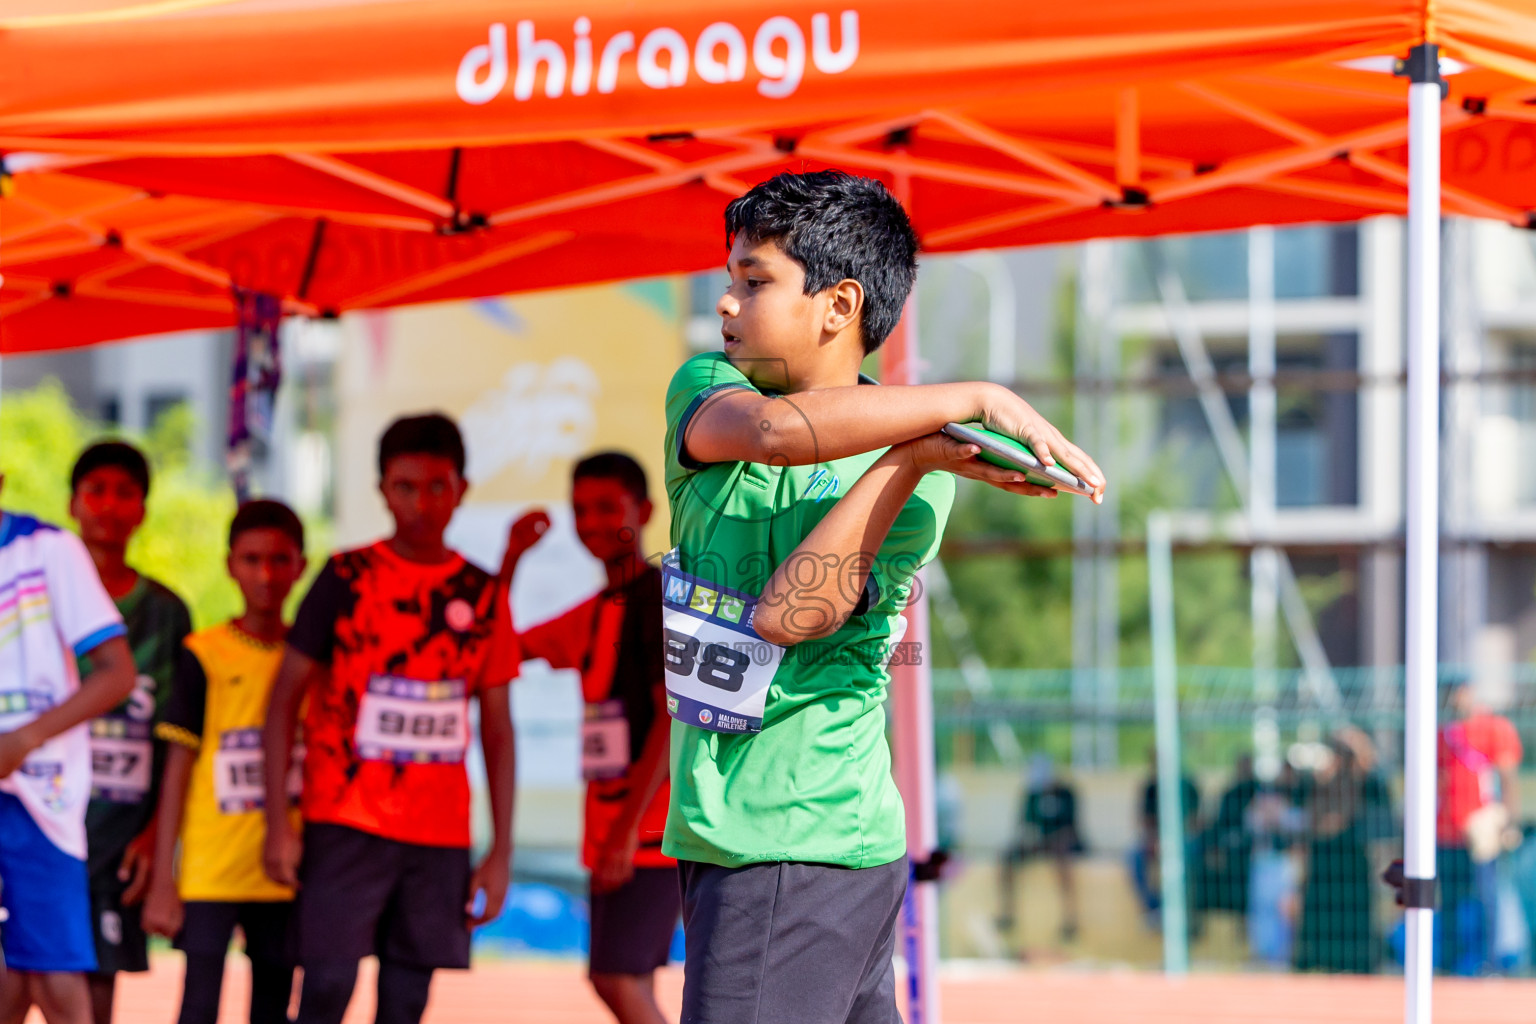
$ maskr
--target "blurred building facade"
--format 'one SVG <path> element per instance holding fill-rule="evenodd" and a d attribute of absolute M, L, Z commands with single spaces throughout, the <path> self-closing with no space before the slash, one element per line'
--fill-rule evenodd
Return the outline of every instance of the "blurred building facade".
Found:
<path fill-rule="evenodd" d="M 199 442 L 195 457 L 212 465 L 222 464 L 232 332 L 198 331 L 180 333 L 91 348 L 6 358 L 0 373 L 0 385 L 7 391 L 24 391 L 52 378 L 64 387 L 76 409 L 104 426 L 138 434 L 148 430 L 162 413 L 178 405 L 189 405 L 199 426 Z"/>
<path fill-rule="evenodd" d="M 1249 551 L 1255 669 L 1307 662 L 1307 625 L 1284 613 L 1286 561 L 1299 581 L 1332 579 L 1337 593 L 1312 612 L 1313 653 L 1331 667 L 1390 666 L 1402 663 L 1404 438 L 1403 284 L 1405 252 L 1400 221 L 1382 217 L 1358 224 L 1271 229 L 1143 242 L 1093 242 L 1080 250 L 1075 395 L 1082 442 L 1126 473 L 1176 454 L 1169 473 L 1178 540 L 1192 546 L 1231 544 Z M 1450 220 L 1444 226 L 1445 261 L 1442 474 L 1441 661 L 1473 671 L 1489 700 L 1503 706 L 1513 700 L 1514 666 L 1536 653 L 1536 473 L 1521 455 L 1536 429 L 1536 253 L 1529 234 L 1488 222 Z M 1074 571 L 1074 652 L 1079 666 L 1117 667 L 1111 604 L 1098 593 L 1114 573 L 1114 551 L 1126 541 L 1114 511 L 1075 505 L 1074 539 L 1087 542 Z"/>

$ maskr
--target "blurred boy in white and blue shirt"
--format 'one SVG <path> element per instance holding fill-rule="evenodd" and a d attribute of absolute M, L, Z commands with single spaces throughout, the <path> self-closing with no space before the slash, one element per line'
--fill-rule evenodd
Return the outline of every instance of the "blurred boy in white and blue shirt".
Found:
<path fill-rule="evenodd" d="M 0 938 L 6 970 L 0 976 L 0 1024 L 23 1020 L 30 1005 L 38 1006 L 48 1024 L 91 1024 L 91 1007 L 85 974 L 96 966 L 87 881 L 85 812 L 91 791 L 91 758 L 87 722 L 116 706 L 133 689 L 135 670 L 120 614 L 102 586 L 84 546 L 74 534 L 27 516 L 0 511 L 0 905 L 7 911 Z M 75 659 L 89 652 L 93 671 L 81 681 Z"/>

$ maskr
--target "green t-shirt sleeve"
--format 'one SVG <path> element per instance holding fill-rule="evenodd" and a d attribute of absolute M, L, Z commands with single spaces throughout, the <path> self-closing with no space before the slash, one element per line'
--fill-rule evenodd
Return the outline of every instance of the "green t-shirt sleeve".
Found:
<path fill-rule="evenodd" d="M 948 473 L 934 472 L 925 476 L 899 513 L 877 555 L 871 571 L 872 593 L 867 589 L 868 611 L 895 615 L 905 608 L 916 572 L 937 555 L 953 502 L 955 487 L 954 477 Z"/>
<path fill-rule="evenodd" d="M 708 398 L 724 390 L 743 388 L 755 390 L 746 377 L 730 363 L 722 353 L 704 353 L 688 359 L 676 372 L 668 388 L 666 398 L 666 458 L 669 477 L 676 473 L 697 471 L 706 465 L 689 456 L 686 443 L 692 418 Z"/>

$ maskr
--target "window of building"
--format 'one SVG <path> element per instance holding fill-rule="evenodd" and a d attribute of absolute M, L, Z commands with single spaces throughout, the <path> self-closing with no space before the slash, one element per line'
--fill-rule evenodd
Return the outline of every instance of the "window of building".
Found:
<path fill-rule="evenodd" d="M 153 428 L 163 414 L 188 401 L 188 397 L 185 392 L 177 391 L 166 391 L 164 392 L 153 392 L 146 396 L 144 408 L 144 418 L 143 422 L 146 428 Z"/>
<path fill-rule="evenodd" d="M 1278 344 L 1277 369 L 1283 382 L 1277 389 L 1276 442 L 1276 499 L 1278 507 L 1353 506 L 1359 501 L 1359 414 L 1358 383 L 1347 376 L 1357 368 L 1357 337 L 1354 333 L 1285 337 Z M 1296 383 L 1284 384 L 1288 374 Z"/>
<path fill-rule="evenodd" d="M 1367 663 L 1362 645 L 1365 635 L 1361 615 L 1360 572 L 1360 549 L 1342 545 L 1336 553 L 1292 553 L 1291 563 L 1304 599 L 1312 611 L 1319 640 L 1330 663 L 1335 666 L 1353 666 Z"/>
<path fill-rule="evenodd" d="M 1208 420 L 1181 358 L 1172 342 L 1166 342 L 1154 359 L 1154 386 L 1160 394 L 1158 451 L 1153 457 L 1159 464 L 1170 463 L 1160 474 L 1173 489 L 1179 506 L 1202 508 L 1235 505 L 1235 496 Z M 1244 374 L 1248 365 L 1244 338 L 1207 338 L 1206 345 L 1218 379 Z M 1247 390 L 1223 382 L 1223 396 L 1239 431 L 1246 436 L 1249 414 Z"/>
<path fill-rule="evenodd" d="M 1358 382 L 1352 375 L 1357 367 L 1357 335 L 1343 334 L 1281 336 L 1277 344 L 1275 488 L 1277 506 L 1284 508 L 1357 505 L 1359 500 L 1359 424 Z M 1227 474 L 1208 421 L 1178 351 L 1167 341 L 1155 360 L 1156 386 L 1161 393 L 1159 436 L 1160 455 L 1177 463 L 1171 472 L 1179 482 L 1181 501 L 1193 507 L 1214 507 L 1229 499 Z M 1250 429 L 1246 339 L 1216 338 L 1205 340 L 1229 410 L 1246 443 Z"/>
<path fill-rule="evenodd" d="M 1503 371 L 1504 379 L 1462 384 L 1458 387 L 1475 389 L 1477 416 L 1473 474 L 1478 478 L 1479 509 L 1494 515 L 1507 515 L 1521 508 L 1536 506 L 1536 464 L 1519 455 L 1536 447 L 1536 331 L 1512 330 L 1490 334 L 1486 351 L 1490 365 Z"/>
<path fill-rule="evenodd" d="M 1248 294 L 1247 232 L 1231 232 L 1155 239 L 1117 246 L 1119 300 L 1132 303 L 1161 301 L 1156 278 L 1163 260 L 1178 275 L 1189 302 L 1245 300 Z"/>
<path fill-rule="evenodd" d="M 1356 225 L 1313 225 L 1275 230 L 1275 295 L 1278 300 L 1355 296 L 1359 293 L 1359 235 Z"/>
<path fill-rule="evenodd" d="M 1147 240 L 1119 246 L 1118 282 L 1121 302 L 1160 302 L 1155 273 L 1164 259 L 1181 280 L 1189 302 L 1240 301 L 1248 299 L 1248 234 L 1242 231 Z M 1359 293 L 1359 237 L 1356 225 L 1308 225 L 1274 230 L 1275 294 L 1278 301 L 1353 296 Z"/>

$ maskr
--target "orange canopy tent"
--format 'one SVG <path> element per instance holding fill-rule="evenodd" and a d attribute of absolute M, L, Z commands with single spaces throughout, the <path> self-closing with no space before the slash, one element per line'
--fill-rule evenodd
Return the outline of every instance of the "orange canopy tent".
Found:
<path fill-rule="evenodd" d="M 1471 68 L 1454 77 L 1445 112 L 1445 209 L 1525 224 L 1536 201 L 1536 3 L 1452 0 L 1426 6 L 1404 0 L 1186 0 L 976 4 L 952 11 L 918 0 L 833 3 L 761 0 L 721 7 L 692 0 L 500 3 L 469 0 L 0 0 L 0 150 L 12 182 L 0 214 L 0 354 L 38 351 L 165 330 L 232 323 L 231 285 L 282 296 L 292 311 L 315 314 L 707 268 L 721 261 L 720 210 L 726 197 L 781 169 L 835 165 L 909 183 L 910 205 L 928 251 L 1358 217 L 1406 209 L 1405 89 L 1385 71 L 1414 44 L 1429 39 Z"/>
<path fill-rule="evenodd" d="M 1407 856 L 1409 1019 L 1428 1021 L 1434 789 L 1438 410 L 1438 212 L 1531 224 L 1536 192 L 1536 0 L 1017 0 L 947 9 L 919 0 L 745 0 L 717 7 L 692 0 L 528 0 L 515 6 L 483 0 L 0 0 L 0 275 L 0 354 L 45 350 L 152 332 L 232 323 L 234 289 L 280 295 L 289 310 L 307 315 L 699 269 L 721 261 L 721 202 L 778 169 L 835 165 L 882 176 L 904 195 L 928 251 L 1352 218 L 1385 211 L 1409 213 Z M 909 763 L 928 763 L 920 748 L 924 687 L 897 685 L 899 743 Z M 931 774 L 917 773 L 914 808 L 923 836 L 913 854 L 931 849 Z M 911 341 L 890 348 L 887 381 L 904 380 Z M 1442 98 L 1437 53 L 1458 66 Z M 1388 76 L 1395 59 L 1409 57 L 1410 87 Z M 922 994 L 911 1005 L 932 1020 Z"/>

